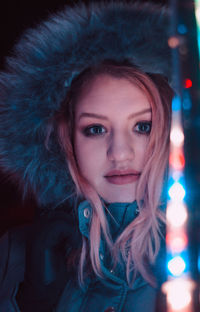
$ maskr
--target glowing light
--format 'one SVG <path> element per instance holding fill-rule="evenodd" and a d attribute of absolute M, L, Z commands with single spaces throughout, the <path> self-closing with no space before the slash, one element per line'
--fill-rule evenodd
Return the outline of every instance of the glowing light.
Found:
<path fill-rule="evenodd" d="M 198 270 L 200 273 L 200 252 L 199 250 L 198 261 Z"/>
<path fill-rule="evenodd" d="M 187 238 L 186 234 L 183 231 L 179 233 L 168 233 L 166 236 L 166 241 L 168 248 L 169 249 L 174 253 L 179 253 L 183 251 L 187 246 L 188 241 Z"/>
<path fill-rule="evenodd" d="M 178 32 L 181 34 L 186 34 L 187 32 L 187 27 L 183 24 L 179 24 L 177 28 L 178 28 Z"/>
<path fill-rule="evenodd" d="M 175 257 L 168 262 L 168 270 L 175 276 L 180 276 L 184 271 L 186 267 L 185 261 L 184 261 L 182 257 L 178 256 Z"/>
<path fill-rule="evenodd" d="M 178 147 L 182 145 L 184 140 L 184 136 L 183 132 L 180 127 L 173 127 L 170 134 L 170 139 L 173 144 Z"/>
<path fill-rule="evenodd" d="M 169 47 L 175 49 L 173 48 L 177 48 L 180 44 L 180 41 L 178 37 L 173 36 L 168 39 L 168 43 Z"/>
<path fill-rule="evenodd" d="M 178 237 L 178 236 L 174 238 L 171 242 L 171 248 L 173 252 L 181 252 L 187 245 L 187 238 L 185 237 L 180 237 L 182 236 Z"/>
<path fill-rule="evenodd" d="M 193 288 L 194 288 L 194 284 L 193 282 L 189 280 L 185 280 L 181 278 L 173 280 L 167 282 L 162 286 L 163 290 L 167 295 L 167 302 L 170 304 L 173 311 L 179 311 L 188 307 L 192 301 L 192 297 L 191 293 Z"/>
<path fill-rule="evenodd" d="M 178 201 L 182 201 L 185 196 L 185 192 L 186 193 L 183 187 L 179 182 L 175 182 L 171 187 L 168 192 L 168 193 L 171 198 L 172 199 L 177 202 Z"/>
<path fill-rule="evenodd" d="M 183 176 L 182 175 L 181 171 L 179 171 L 173 170 L 172 175 L 173 180 L 176 181 L 181 180 L 179 179 Z"/>
<path fill-rule="evenodd" d="M 189 90 L 185 89 L 183 91 L 183 103 L 182 101 L 183 105 L 183 109 L 186 110 L 190 110 L 192 106 L 191 98 L 190 95 Z"/>
<path fill-rule="evenodd" d="M 199 0 L 195 0 L 195 13 L 197 25 L 197 36 L 198 42 L 199 54 L 199 58 L 200 56 L 200 2 Z"/>
<path fill-rule="evenodd" d="M 192 80 L 190 79 L 185 79 L 184 83 L 184 87 L 187 89 L 192 87 Z"/>
<path fill-rule="evenodd" d="M 184 168 L 185 164 L 185 159 L 183 154 L 181 150 L 179 151 L 174 151 L 170 153 L 169 162 L 172 167 L 176 170 L 180 170 Z"/>
<path fill-rule="evenodd" d="M 170 225 L 175 227 L 179 227 L 183 225 L 187 219 L 187 212 L 186 207 L 183 203 L 173 202 L 174 203 L 169 203 L 167 207 L 167 213 L 166 211 L 167 220 L 170 224 Z"/>
<path fill-rule="evenodd" d="M 179 111 L 181 108 L 181 102 L 180 97 L 176 96 L 174 96 L 172 102 L 172 110 L 175 111 Z"/>
<path fill-rule="evenodd" d="M 200 27 L 200 2 L 196 0 L 196 8 L 195 13 L 196 17 L 197 23 Z"/>

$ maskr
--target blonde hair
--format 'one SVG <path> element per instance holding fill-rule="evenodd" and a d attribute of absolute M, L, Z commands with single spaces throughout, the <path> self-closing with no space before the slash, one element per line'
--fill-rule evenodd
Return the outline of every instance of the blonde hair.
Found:
<path fill-rule="evenodd" d="M 103 277 L 101 269 L 99 251 L 101 235 L 103 235 L 112 256 L 116 264 L 119 260 L 120 252 L 126 265 L 126 274 L 129 285 L 132 284 L 137 274 L 140 273 L 150 284 L 154 285 L 154 279 L 148 268 L 148 264 L 153 264 L 160 248 L 160 223 L 164 222 L 165 218 L 159 207 L 165 172 L 168 162 L 169 135 L 171 115 L 171 101 L 173 93 L 165 79 L 162 75 L 153 74 L 149 75 L 142 72 L 137 68 L 128 64 L 118 64 L 108 61 L 97 66 L 87 69 L 76 78 L 72 83 L 71 88 L 60 112 L 57 117 L 57 121 L 58 133 L 60 144 L 66 154 L 67 162 L 72 178 L 76 186 L 78 196 L 82 196 L 89 201 L 92 207 L 93 211 L 90 227 L 90 242 L 83 236 L 82 248 L 79 265 L 79 280 L 82 285 L 84 281 L 86 264 L 90 263 L 92 268 L 96 275 Z M 102 203 L 96 191 L 81 174 L 75 157 L 73 145 L 74 114 L 76 104 L 82 91 L 98 75 L 109 75 L 116 78 L 126 78 L 141 89 L 147 97 L 152 107 L 152 128 L 145 158 L 145 165 L 138 184 L 136 192 L 136 198 L 139 210 L 139 215 L 128 225 L 115 242 L 112 241 Z"/>

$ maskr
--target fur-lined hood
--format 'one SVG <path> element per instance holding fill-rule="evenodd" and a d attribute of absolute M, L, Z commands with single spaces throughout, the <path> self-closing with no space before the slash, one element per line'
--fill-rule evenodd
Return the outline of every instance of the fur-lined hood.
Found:
<path fill-rule="evenodd" d="M 112 59 L 119 62 L 127 61 L 138 66 L 145 72 L 163 74 L 170 79 L 171 75 L 170 70 L 170 50 L 168 46 L 168 18 L 165 8 L 152 4 L 143 4 L 139 2 L 132 4 L 127 4 L 117 1 L 107 4 L 93 4 L 88 7 L 84 5 L 80 5 L 73 8 L 66 7 L 62 12 L 52 16 L 36 28 L 26 31 L 14 50 L 14 56 L 8 59 L 7 71 L 0 74 L 0 102 L 1 106 L 0 129 L 0 149 L 1 165 L 4 170 L 19 181 L 25 192 L 30 188 L 35 194 L 40 206 L 49 206 L 54 208 L 67 199 L 74 191 L 74 186 L 66 166 L 65 157 L 59 146 L 55 133 L 51 133 L 49 149 L 44 146 L 48 130 L 49 120 L 59 109 L 62 102 L 65 98 L 73 78 L 89 66 L 97 64 L 106 59 Z"/>

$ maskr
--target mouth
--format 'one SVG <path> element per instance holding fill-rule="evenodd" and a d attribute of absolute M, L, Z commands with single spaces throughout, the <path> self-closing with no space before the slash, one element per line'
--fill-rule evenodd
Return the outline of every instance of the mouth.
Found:
<path fill-rule="evenodd" d="M 122 171 L 118 170 L 117 170 L 110 171 L 110 172 L 104 176 L 109 183 L 118 185 L 129 184 L 130 184 L 138 180 L 140 176 L 141 173 L 137 171 L 131 170 Z"/>

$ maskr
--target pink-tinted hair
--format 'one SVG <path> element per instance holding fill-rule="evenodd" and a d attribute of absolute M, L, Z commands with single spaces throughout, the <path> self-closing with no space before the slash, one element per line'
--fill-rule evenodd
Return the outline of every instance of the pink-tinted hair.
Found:
<path fill-rule="evenodd" d="M 103 277 L 100 264 L 99 251 L 100 241 L 102 232 L 115 263 L 120 261 L 119 252 L 121 254 L 126 265 L 127 282 L 131 285 L 135 278 L 138 271 L 149 283 L 154 284 L 154 279 L 148 268 L 147 264 L 153 264 L 158 253 L 160 246 L 161 233 L 160 232 L 160 224 L 165 221 L 164 213 L 159 209 L 161 194 L 163 186 L 165 171 L 168 163 L 169 143 L 169 137 L 171 117 L 171 102 L 173 93 L 165 78 L 156 74 L 147 75 L 135 67 L 125 64 L 116 64 L 110 61 L 107 61 L 95 67 L 87 69 L 76 78 L 72 83 L 71 88 L 60 112 L 57 117 L 57 121 L 58 133 L 60 144 L 66 154 L 67 163 L 73 180 L 77 189 L 77 196 L 81 196 L 89 201 L 93 209 L 92 219 L 90 226 L 90 245 L 87 239 L 83 236 L 82 250 L 79 265 L 79 280 L 82 285 L 84 281 L 86 263 L 90 262 L 93 270 L 97 275 Z M 83 90 L 99 75 L 108 75 L 117 79 L 125 78 L 142 90 L 147 97 L 151 105 L 152 111 L 152 128 L 145 157 L 145 165 L 138 184 L 136 192 L 136 198 L 140 212 L 137 218 L 130 223 L 118 238 L 114 244 L 112 240 L 103 207 L 100 199 L 96 191 L 81 174 L 75 157 L 73 143 L 74 115 L 76 104 Z"/>

